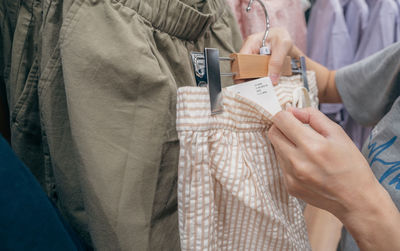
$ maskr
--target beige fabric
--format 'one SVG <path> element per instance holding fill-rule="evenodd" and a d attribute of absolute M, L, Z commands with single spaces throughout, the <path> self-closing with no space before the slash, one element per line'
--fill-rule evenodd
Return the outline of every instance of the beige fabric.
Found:
<path fill-rule="evenodd" d="M 301 1 L 297 0 L 262 0 L 266 7 L 270 21 L 270 27 L 283 27 L 288 31 L 296 46 L 300 48 L 302 51 L 306 51 L 307 47 L 307 27 L 304 12 L 301 6 Z M 238 21 L 242 36 L 245 40 L 250 35 L 257 32 L 261 32 L 265 31 L 265 15 L 262 6 L 258 3 L 253 3 L 251 11 L 247 12 L 246 9 L 249 3 L 249 0 L 227 0 L 228 3 L 232 8 L 236 18 Z"/>
<path fill-rule="evenodd" d="M 178 201 L 179 225 L 182 250 L 310 250 L 302 209 L 297 199 L 289 195 L 284 186 L 281 172 L 275 157 L 273 148 L 267 137 L 267 131 L 271 124 L 271 115 L 260 106 L 227 90 L 223 89 L 223 113 L 211 117 L 210 112 L 209 96 L 207 88 L 193 87 L 183 87 L 178 90 L 177 117 L 177 126 L 180 142 L 180 152 L 178 174 Z M 293 98 L 293 91 L 302 85 L 299 75 L 288 78 L 282 78 L 280 84 L 274 88 L 282 106 L 290 105 Z M 311 105 L 317 108 L 318 102 L 314 74 L 309 72 Z"/>
<path fill-rule="evenodd" d="M 37 167 L 45 170 L 44 182 L 62 214 L 86 244 L 97 250 L 159 251 L 180 250 L 177 205 L 177 173 L 179 145 L 176 129 L 176 93 L 178 86 L 195 85 L 190 55 L 190 51 L 203 51 L 205 47 L 218 48 L 222 57 L 240 50 L 241 38 L 232 13 L 223 0 L 45 0 L 43 15 L 40 78 L 36 89 L 27 89 L 21 100 L 28 109 L 14 109 L 15 113 L 24 118 L 34 109 L 40 110 L 40 120 L 43 143 L 39 148 L 45 150 L 45 155 L 38 153 L 39 158 L 44 158 L 46 166 Z M 29 127 L 23 127 L 19 134 L 32 140 Z M 221 71 L 227 72 L 230 66 L 227 62 L 221 66 Z M 30 145 L 21 145 L 19 152 L 27 152 Z M 31 102 L 36 97 L 38 104 Z"/>

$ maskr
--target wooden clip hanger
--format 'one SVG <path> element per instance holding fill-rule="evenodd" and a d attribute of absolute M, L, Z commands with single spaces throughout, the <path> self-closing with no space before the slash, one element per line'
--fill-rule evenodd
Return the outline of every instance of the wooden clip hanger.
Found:
<path fill-rule="evenodd" d="M 266 40 L 269 33 L 270 25 L 269 16 L 266 8 L 263 2 L 259 0 L 257 0 L 263 8 L 265 16 L 266 27 L 260 50 L 260 55 L 252 55 L 235 53 L 230 55 L 233 60 L 231 65 L 231 69 L 234 74 L 233 77 L 234 80 L 251 79 L 263 77 L 268 76 L 268 67 L 271 55 L 270 48 L 266 44 Z M 282 74 L 284 76 L 288 76 L 292 75 L 291 57 L 286 57 L 283 65 Z M 248 12 L 251 10 L 251 6 L 254 0 L 250 0 L 245 12 Z"/>
<path fill-rule="evenodd" d="M 197 86 L 202 87 L 207 87 L 210 95 L 211 113 L 213 115 L 221 113 L 223 109 L 222 105 L 221 86 L 221 77 L 232 77 L 233 80 L 241 80 L 262 78 L 268 76 L 268 66 L 270 58 L 270 55 L 254 55 L 234 53 L 229 57 L 219 57 L 219 50 L 215 48 L 205 48 L 203 53 L 199 52 L 191 52 L 191 57 Z M 282 75 L 285 76 L 289 76 L 295 74 L 301 74 L 304 86 L 308 91 L 308 85 L 306 73 L 305 59 L 301 56 L 300 60 L 291 59 L 290 57 L 286 57 L 284 64 Z M 220 73 L 220 61 L 231 61 L 231 68 L 232 72 L 228 73 Z"/>
<path fill-rule="evenodd" d="M 268 67 L 271 57 L 271 51 L 266 45 L 266 39 L 268 35 L 270 26 L 268 14 L 264 4 L 259 0 L 257 0 L 263 7 L 266 19 L 266 28 L 262 42 L 262 46 L 260 49 L 260 55 L 255 55 L 235 53 L 231 54 L 230 57 L 219 57 L 219 51 L 215 48 L 205 48 L 203 53 L 199 52 L 191 52 L 191 57 L 197 86 L 209 88 L 210 97 L 211 114 L 214 115 L 222 112 L 221 77 L 231 76 L 235 80 L 254 79 L 268 76 Z M 308 89 L 305 61 L 304 57 L 302 57 L 298 60 L 292 59 L 289 56 L 285 58 L 281 74 L 284 76 L 292 76 L 294 73 L 301 74 L 306 89 Z M 219 61 L 231 61 L 231 73 L 220 73 Z M 250 11 L 254 0 L 250 0 L 249 4 L 245 11 Z"/>
<path fill-rule="evenodd" d="M 268 76 L 268 67 L 271 55 L 242 54 L 238 53 L 234 53 L 229 56 L 234 60 L 231 63 L 231 70 L 233 74 L 233 79 L 235 80 L 252 79 L 257 78 L 264 77 Z M 286 76 L 290 76 L 293 74 L 292 70 L 291 59 L 288 55 L 284 62 L 281 75 Z"/>

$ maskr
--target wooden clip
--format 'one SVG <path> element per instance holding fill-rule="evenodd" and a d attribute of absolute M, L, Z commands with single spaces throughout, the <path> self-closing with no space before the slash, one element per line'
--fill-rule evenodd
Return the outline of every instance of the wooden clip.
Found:
<path fill-rule="evenodd" d="M 234 53 L 229 56 L 233 59 L 231 64 L 231 68 L 233 75 L 233 80 L 246 79 L 252 79 L 257 78 L 264 77 L 268 76 L 268 66 L 270 59 L 270 55 L 241 54 L 238 53 Z M 282 76 L 288 76 L 292 75 L 291 59 L 288 55 L 285 59 L 282 71 Z"/>

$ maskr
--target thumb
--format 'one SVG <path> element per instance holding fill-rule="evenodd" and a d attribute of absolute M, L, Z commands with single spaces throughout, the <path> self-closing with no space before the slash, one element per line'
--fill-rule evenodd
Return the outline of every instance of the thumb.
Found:
<path fill-rule="evenodd" d="M 267 39 L 271 46 L 271 52 L 272 52 L 269 63 L 268 68 L 268 74 L 272 81 L 274 85 L 278 84 L 279 78 L 282 71 L 282 67 L 284 63 L 286 57 L 289 53 L 293 47 L 293 43 L 287 30 L 282 28 L 277 27 L 279 28 L 271 29 L 269 37 Z"/>
<path fill-rule="evenodd" d="M 285 59 L 288 54 L 291 45 L 290 43 L 288 44 L 283 41 L 279 41 L 274 43 L 272 43 L 272 52 L 268 66 L 268 75 L 271 79 L 271 80 L 274 85 L 278 84 L 279 79 Z"/>
<path fill-rule="evenodd" d="M 309 124 L 311 128 L 312 128 L 317 132 L 323 136 L 326 137 L 330 135 L 332 135 L 332 130 L 338 125 L 332 121 L 326 116 L 322 113 L 316 109 L 311 107 L 300 109 L 292 107 L 291 107 L 287 109 L 290 112 L 299 120 L 303 123 L 305 124 Z"/>

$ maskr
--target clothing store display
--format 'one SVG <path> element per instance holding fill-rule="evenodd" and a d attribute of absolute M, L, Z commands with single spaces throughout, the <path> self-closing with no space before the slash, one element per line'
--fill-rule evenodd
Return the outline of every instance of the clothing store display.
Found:
<path fill-rule="evenodd" d="M 384 188 L 387 190 L 395 204 L 400 210 L 400 178 L 400 163 L 398 154 L 400 150 L 400 115 L 400 44 L 399 42 L 356 64 L 344 68 L 336 72 L 336 85 L 344 104 L 351 115 L 355 120 L 365 125 L 371 125 L 376 124 L 362 150 L 363 153 L 376 177 Z M 348 232 L 344 229 L 342 233 L 342 238 L 339 246 L 339 250 L 350 251 L 359 250 L 356 243 Z"/>
<path fill-rule="evenodd" d="M 367 26 L 361 37 L 360 43 L 355 56 L 354 62 L 356 62 L 396 42 L 396 38 L 397 20 L 399 16 L 399 10 L 395 1 L 393 0 L 364 0 L 368 4 L 369 12 L 369 16 Z"/>
<path fill-rule="evenodd" d="M 27 0 L 21 3 L 21 1 L 5 0 L 0 3 L 0 23 L 2 38 L 2 63 L 1 73 L 3 85 L 0 89 L 2 99 L 9 101 L 6 107 L 13 107 L 17 108 L 9 110 L 11 133 L 11 143 L 14 150 L 24 163 L 28 163 L 31 170 L 35 176 L 40 178 L 39 181 L 44 186 L 43 153 L 41 147 L 41 140 L 40 125 L 37 106 L 38 104 L 37 97 L 33 94 L 36 92 L 38 75 L 38 46 L 40 22 L 36 22 L 39 18 L 40 12 L 39 1 L 35 0 Z"/>
<path fill-rule="evenodd" d="M 270 20 L 271 27 L 285 27 L 291 36 L 296 46 L 300 48 L 302 51 L 306 51 L 307 40 L 306 42 L 307 31 L 304 14 L 301 1 L 297 0 L 263 0 L 267 9 Z M 246 13 L 246 9 L 250 0 L 227 0 L 228 3 L 232 8 L 240 27 L 241 33 L 244 39 L 250 35 L 257 32 L 263 32 L 266 28 L 264 11 L 261 6 L 257 3 L 252 6 L 252 10 Z"/>
<path fill-rule="evenodd" d="M 19 47 L 18 53 L 12 55 L 11 72 L 17 73 L 30 72 L 25 79 L 18 77 L 20 85 L 12 86 L 6 81 L 11 114 L 16 114 L 11 123 L 13 128 L 13 138 L 31 139 L 31 142 L 13 141 L 13 147 L 31 168 L 48 194 L 56 203 L 62 214 L 85 241 L 98 250 L 179 250 L 176 186 L 179 144 L 175 126 L 176 114 L 176 89 L 185 85 L 195 85 L 189 55 L 189 51 L 201 51 L 206 47 L 219 48 L 221 57 L 240 50 L 241 38 L 233 15 L 223 0 L 211 1 L 143 0 L 59 0 L 45 1 L 33 0 L 29 5 L 21 7 L 16 30 L 21 31 L 18 40 L 13 42 L 12 49 Z M 22 63 L 20 71 L 12 65 L 29 60 L 30 64 Z M 229 71 L 229 63 L 220 67 L 225 71 Z M 36 27 L 40 27 L 40 36 L 35 35 Z M 32 59 L 23 55 L 35 55 Z M 40 15 L 36 17 L 37 6 Z"/>
<path fill-rule="evenodd" d="M 341 4 L 339 0 L 327 0 L 329 1 L 319 0 L 313 5 L 308 23 L 307 53 L 310 58 L 330 69 L 337 69 L 353 62 L 354 50 L 352 46 L 352 41 L 346 25 L 346 21 L 343 13 Z M 321 111 L 335 121 L 343 125 L 344 120 L 344 116 L 342 111 L 344 108 L 342 104 L 321 104 Z"/>
<path fill-rule="evenodd" d="M 180 87 L 178 91 L 177 116 L 177 127 L 180 143 L 178 178 L 178 200 L 179 224 L 182 250 L 310 250 L 302 209 L 298 199 L 289 195 L 284 185 L 283 177 L 275 156 L 273 148 L 267 136 L 267 132 L 272 123 L 272 115 L 259 105 L 228 90 L 223 89 L 222 101 L 224 110 L 221 114 L 211 115 L 208 89 L 200 87 Z M 279 84 L 274 88 L 283 109 L 292 103 L 298 88 L 303 86 L 300 75 L 291 77 L 281 77 Z M 309 72 L 308 76 L 312 107 L 318 107 L 317 89 L 314 72 Z"/>
<path fill-rule="evenodd" d="M 367 28 L 369 15 L 369 11 L 367 3 L 363 0 L 341 0 L 342 11 L 344 16 L 347 28 L 350 38 L 352 46 L 352 50 L 356 53 L 359 47 L 361 39 L 363 35 Z M 355 62 L 354 58 L 352 62 Z"/>
<path fill-rule="evenodd" d="M 317 0 L 313 6 L 308 24 L 307 37 L 307 53 L 310 58 L 330 69 L 336 69 L 348 65 L 353 62 L 354 52 L 351 39 L 341 5 L 339 0 Z"/>
<path fill-rule="evenodd" d="M 271 250 L 310 251 L 314 234 L 307 231 L 304 215 L 305 202 L 287 193 L 283 174 L 268 135 L 274 114 L 290 106 L 318 108 L 341 126 L 361 150 L 377 179 L 388 192 L 400 210 L 400 161 L 398 156 L 400 142 L 400 0 L 262 0 L 268 12 L 271 26 L 286 28 L 296 46 L 317 62 L 336 72 L 335 83 L 343 104 L 319 104 L 316 74 L 310 70 L 304 80 L 304 57 L 287 65 L 295 75 L 281 77 L 275 87 L 267 76 L 233 86 L 234 79 L 242 77 L 242 67 L 237 72 L 232 54 L 240 51 L 243 38 L 266 29 L 264 10 L 259 2 L 252 5 L 252 11 L 246 12 L 250 0 L 1 0 L 0 8 L 0 250 L 93 250 L 176 251 L 225 250 L 240 251 Z M 359 250 L 350 233 L 343 227 L 338 251 L 354 251 Z M 214 104 L 222 105 L 222 113 L 211 114 L 209 88 L 197 86 L 195 78 L 202 74 L 204 82 L 208 80 Z M 222 92 L 218 81 L 212 81 L 221 72 Z M 310 13 L 306 26 L 305 12 Z M 257 54 L 240 57 L 263 57 Z M 216 65 L 219 53 L 219 69 Z"/>
<path fill-rule="evenodd" d="M 347 29 L 350 39 L 354 56 L 358 49 L 365 30 L 367 29 L 369 14 L 368 4 L 363 0 L 341 0 L 340 3 L 342 8 L 342 12 L 345 19 Z M 323 104 L 321 107 L 321 111 L 325 113 L 333 120 L 339 123 L 357 146 L 360 149 L 367 138 L 371 130 L 370 128 L 362 127 L 350 117 L 343 104 Z M 338 69 L 346 65 L 337 65 L 332 69 Z M 354 57 L 352 62 L 357 61 Z"/>
<path fill-rule="evenodd" d="M 396 27 L 397 27 L 396 32 L 396 36 L 395 38 L 398 43 L 400 40 L 400 0 L 395 0 L 396 3 L 398 8 L 398 13 L 399 13 L 397 17 L 397 18 L 396 22 L 397 20 Z"/>
<path fill-rule="evenodd" d="M 308 44 L 307 51 L 310 58 L 325 66 L 329 69 L 338 69 L 355 62 L 355 56 L 368 25 L 369 19 L 369 10 L 367 5 L 364 0 L 318 0 L 312 8 L 308 25 Z M 330 118 L 342 126 L 360 150 L 371 129 L 362 127 L 351 118 L 342 104 L 321 104 L 320 109 Z"/>
<path fill-rule="evenodd" d="M 41 28 L 40 59 L 40 78 L 38 82 L 38 94 L 42 137 L 43 142 L 42 147 L 44 153 L 45 187 L 48 195 L 57 205 L 61 212 L 81 238 L 85 240 L 86 245 L 93 246 L 89 225 L 89 218 L 83 196 L 82 183 L 81 177 L 85 175 L 82 171 L 78 161 L 80 157 L 75 145 L 78 143 L 73 141 L 71 133 L 65 87 L 60 48 L 61 41 L 60 36 L 61 27 L 70 21 L 71 17 L 75 14 L 77 5 L 82 4 L 82 0 L 73 5 L 73 0 L 53 0 L 51 1 L 42 1 L 42 6 L 43 12 Z"/>
<path fill-rule="evenodd" d="M 51 203 L 35 178 L 28 169 L 15 155 L 6 141 L 0 135 L 0 236 L 1 250 L 63 250 L 67 251 L 78 250 L 84 250 L 79 240 L 63 220 Z"/>

